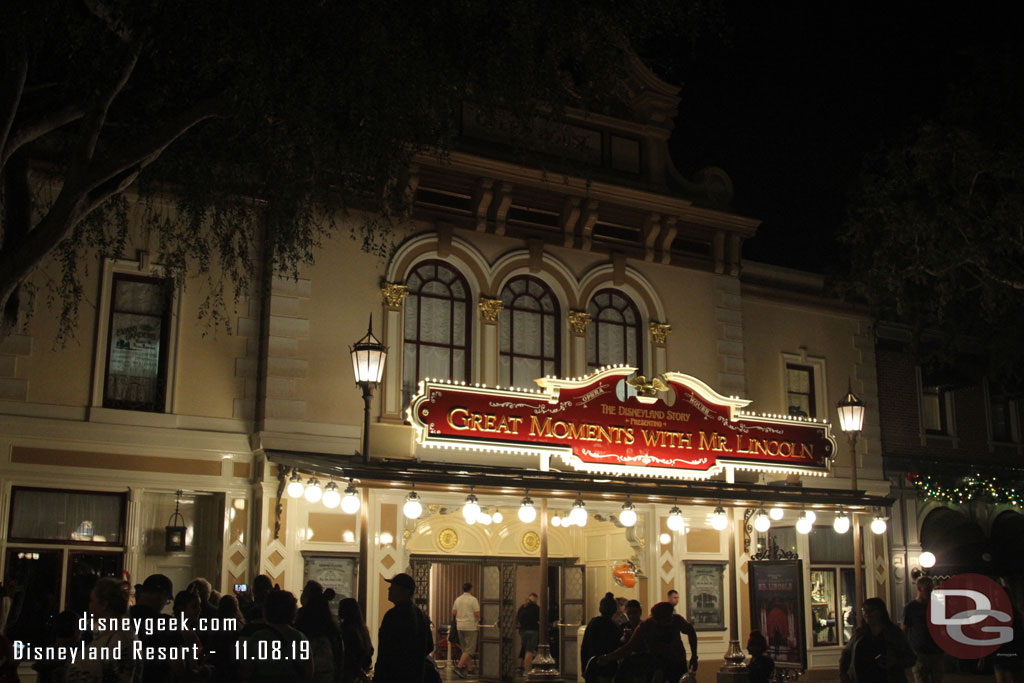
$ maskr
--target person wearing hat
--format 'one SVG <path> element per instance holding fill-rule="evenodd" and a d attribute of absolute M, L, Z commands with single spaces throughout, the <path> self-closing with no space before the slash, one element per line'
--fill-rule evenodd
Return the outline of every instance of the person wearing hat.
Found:
<path fill-rule="evenodd" d="M 428 619 L 412 600 L 417 585 L 409 574 L 400 573 L 389 579 L 384 579 L 389 585 L 388 598 L 394 605 L 385 615 L 380 626 L 378 638 L 378 654 L 374 671 L 374 680 L 414 683 L 423 683 L 428 656 L 433 650 L 433 640 Z"/>
<path fill-rule="evenodd" d="M 177 644 L 173 636 L 174 632 L 169 625 L 170 615 L 162 614 L 162 610 L 173 598 L 173 584 L 167 576 L 162 574 L 154 574 L 147 577 L 141 585 L 136 586 L 136 604 L 129 608 L 129 616 L 133 619 L 150 620 L 154 627 L 151 631 L 143 630 L 138 634 L 144 648 L 170 646 Z M 171 662 L 166 659 L 152 658 L 142 662 L 141 683 L 164 683 L 171 680 L 174 673 Z"/>

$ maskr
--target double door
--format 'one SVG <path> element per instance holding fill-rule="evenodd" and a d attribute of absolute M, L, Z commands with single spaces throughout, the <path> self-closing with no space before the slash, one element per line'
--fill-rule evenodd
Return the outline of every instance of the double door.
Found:
<path fill-rule="evenodd" d="M 481 681 L 496 682 L 512 681 L 519 663 L 519 644 L 516 616 L 519 607 L 530 592 L 539 592 L 539 566 L 535 558 L 424 556 L 413 556 L 411 560 L 412 571 L 418 586 L 427 586 L 427 590 L 417 591 L 416 602 L 431 618 L 435 628 L 435 645 L 439 640 L 438 634 L 451 620 L 451 602 L 461 589 L 462 582 L 473 583 L 481 614 L 478 634 L 477 667 Z M 549 610 L 549 635 L 553 654 L 559 662 L 562 673 L 574 681 L 576 677 L 578 644 L 577 631 L 584 617 L 585 575 L 584 567 L 573 560 L 558 560 L 550 563 L 548 605 L 555 607 Z"/>

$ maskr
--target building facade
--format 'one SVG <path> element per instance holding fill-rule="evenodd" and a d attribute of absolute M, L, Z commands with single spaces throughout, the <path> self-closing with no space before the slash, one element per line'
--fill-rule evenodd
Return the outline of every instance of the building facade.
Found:
<path fill-rule="evenodd" d="M 406 570 L 418 578 L 420 603 L 439 627 L 447 623 L 455 587 L 470 579 L 482 604 L 481 671 L 488 680 L 510 680 L 515 666 L 515 607 L 546 581 L 553 645 L 565 676 L 575 679 L 579 632 L 606 591 L 640 600 L 646 610 L 674 589 L 700 629 L 701 681 L 711 680 L 735 637 L 763 624 L 751 604 L 750 578 L 759 558 L 799 558 L 800 606 L 775 630 L 776 646 L 801 652 L 794 665 L 826 678 L 833 673 L 853 616 L 853 534 L 833 531 L 833 519 L 849 512 L 864 525 L 864 596 L 891 596 L 887 537 L 866 530 L 874 516 L 886 517 L 890 482 L 884 477 L 874 334 L 867 315 L 823 297 L 819 278 L 741 260 L 741 247 L 758 223 L 727 211 L 732 185 L 721 170 L 707 169 L 696 182 L 682 178 L 667 155 L 677 92 L 636 62 L 631 83 L 631 119 L 570 114 L 570 171 L 516 160 L 466 109 L 463 146 L 442 158 L 421 154 L 409 173 L 410 212 L 395 235 L 396 250 L 384 261 L 344 239 L 326 242 L 297 278 L 264 272 L 262 294 L 243 301 L 231 333 L 212 332 L 198 319 L 201 291 L 169 291 L 161 281 L 160 256 L 142 233 L 133 237 L 137 258 L 90 267 L 76 341 L 55 349 L 56 320 L 42 312 L 0 346 L 0 547 L 4 585 L 49 613 L 78 603 L 78 576 L 129 572 L 135 583 L 154 571 L 170 575 L 176 587 L 201 574 L 225 592 L 261 573 L 296 594 L 310 578 L 363 599 L 372 633 L 388 607 L 385 578 Z M 407 411 L 425 379 L 527 391 L 543 377 L 586 378 L 611 366 L 629 366 L 646 380 L 681 373 L 709 402 L 771 415 L 778 425 L 823 425 L 850 387 L 867 403 L 865 426 L 856 444 L 857 488 L 851 488 L 851 454 L 841 433 L 817 473 L 787 466 L 721 466 L 705 472 L 603 473 L 529 452 L 513 455 L 469 447 L 434 449 L 419 441 Z M 362 445 L 363 401 L 353 381 L 348 345 L 364 335 L 369 317 L 388 351 L 383 378 L 370 403 L 369 452 Z M 188 528 L 185 551 L 167 552 L 164 533 L 179 503 Z M 8 632 L 27 634 L 38 627 L 21 607 L 8 618 Z M 461 514 L 467 495 L 475 495 L 490 525 Z M 548 516 L 523 522 L 517 512 L 528 495 Z M 753 514 L 777 507 L 769 532 L 755 530 Z M 361 505 L 325 506 L 351 485 Z M 566 522 L 578 499 L 589 512 L 584 527 Z M 624 503 L 633 503 L 639 521 L 627 527 L 618 516 Z M 423 505 L 415 519 L 403 511 L 413 490 Z M 712 527 L 719 506 L 729 514 L 725 530 Z M 807 511 L 818 515 L 812 529 L 795 528 Z M 624 384 L 621 404 L 637 405 Z"/>

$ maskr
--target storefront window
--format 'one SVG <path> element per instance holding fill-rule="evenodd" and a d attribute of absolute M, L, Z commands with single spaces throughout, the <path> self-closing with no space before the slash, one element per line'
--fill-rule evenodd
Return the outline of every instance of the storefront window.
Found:
<path fill-rule="evenodd" d="M 812 618 L 812 645 L 817 646 L 834 646 L 845 645 L 852 635 L 856 617 L 854 606 L 855 594 L 852 534 L 835 534 L 831 528 L 813 529 L 809 536 L 809 549 L 812 566 L 810 572 L 810 599 Z"/>
<path fill-rule="evenodd" d="M 72 543 L 86 543 L 118 545 L 122 544 L 125 499 L 123 494 L 97 493 L 15 487 L 12 491 L 11 516 L 9 538 L 18 541 Z"/>

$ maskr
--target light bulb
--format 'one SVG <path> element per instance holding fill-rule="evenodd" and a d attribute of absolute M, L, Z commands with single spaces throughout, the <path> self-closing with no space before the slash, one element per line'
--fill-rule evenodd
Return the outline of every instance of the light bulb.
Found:
<path fill-rule="evenodd" d="M 354 514 L 359 511 L 361 505 L 361 501 L 357 490 L 351 482 L 346 488 L 344 495 L 341 501 L 341 507 L 342 511 L 348 514 Z"/>
<path fill-rule="evenodd" d="M 557 514 L 552 517 L 551 521 L 552 525 L 556 527 L 560 527 L 562 525 L 562 521 L 560 517 Z"/>
<path fill-rule="evenodd" d="M 626 527 L 633 527 L 637 522 L 638 517 L 634 507 L 628 500 L 623 506 L 619 514 L 619 520 L 622 525 Z"/>
<path fill-rule="evenodd" d="M 462 512 L 465 519 L 471 525 L 478 521 L 481 511 L 477 497 L 472 493 L 467 496 L 464 504 L 462 508 Z"/>
<path fill-rule="evenodd" d="M 659 540 L 660 544 L 664 546 L 669 544 L 671 541 L 671 536 L 667 533 L 661 533 L 659 536 Z"/>
<path fill-rule="evenodd" d="M 886 532 L 887 526 L 886 522 L 884 518 L 880 516 L 876 516 L 872 522 L 870 526 L 872 532 L 877 535 L 880 535 Z"/>
<path fill-rule="evenodd" d="M 833 524 L 833 527 L 836 533 L 843 534 L 847 533 L 850 528 L 850 520 L 846 512 L 838 512 L 835 517 Z"/>
<path fill-rule="evenodd" d="M 477 517 L 477 522 L 482 525 L 486 526 L 492 524 L 492 517 L 489 513 L 481 512 Z"/>
<path fill-rule="evenodd" d="M 782 519 L 784 515 L 784 512 L 782 508 L 778 506 L 773 506 L 769 511 L 769 515 L 770 519 L 774 521 L 778 521 Z"/>
<path fill-rule="evenodd" d="M 328 509 L 333 509 L 338 507 L 341 501 L 341 495 L 335 483 L 332 480 L 324 489 L 321 501 Z"/>
<path fill-rule="evenodd" d="M 924 568 L 930 568 L 934 566 L 936 562 L 936 558 L 934 554 L 928 551 L 923 551 L 919 557 L 919 564 Z"/>
<path fill-rule="evenodd" d="M 684 519 L 682 515 L 682 512 L 678 506 L 673 506 L 666 521 L 666 526 L 671 530 L 676 532 L 681 531 L 684 525 Z"/>
<path fill-rule="evenodd" d="M 811 523 L 813 525 L 816 521 L 816 513 L 812 510 L 808 509 L 803 513 Z"/>
<path fill-rule="evenodd" d="M 518 511 L 518 517 L 522 523 L 531 523 L 536 520 L 537 511 L 532 500 L 528 496 L 523 498 L 521 505 Z"/>
<path fill-rule="evenodd" d="M 581 527 L 586 525 L 587 521 L 587 513 L 584 502 L 579 497 L 575 502 L 569 515 L 569 521 L 570 523 Z"/>
<path fill-rule="evenodd" d="M 762 507 L 755 516 L 754 525 L 755 530 L 762 533 L 768 531 L 771 526 L 771 521 L 766 511 Z"/>
<path fill-rule="evenodd" d="M 403 508 L 403 513 L 406 518 L 411 519 L 418 519 L 422 513 L 422 504 L 418 495 L 412 490 L 407 496 Z"/>
<path fill-rule="evenodd" d="M 293 471 L 287 486 L 287 493 L 290 498 L 298 498 L 302 496 L 305 488 L 298 473 Z"/>
<path fill-rule="evenodd" d="M 492 515 L 492 521 L 496 524 L 500 524 L 503 520 L 503 514 L 499 511 L 495 511 Z"/>
<path fill-rule="evenodd" d="M 716 530 L 721 531 L 727 528 L 729 523 L 727 515 L 724 509 L 719 506 L 714 511 L 711 518 L 711 525 Z"/>
<path fill-rule="evenodd" d="M 812 529 L 813 524 L 806 514 L 804 512 L 796 522 L 796 531 L 801 534 L 809 534 Z"/>
<path fill-rule="evenodd" d="M 307 482 L 304 494 L 306 500 L 311 503 L 319 502 L 323 494 L 323 490 L 320 485 L 317 479 L 311 477 Z"/>

